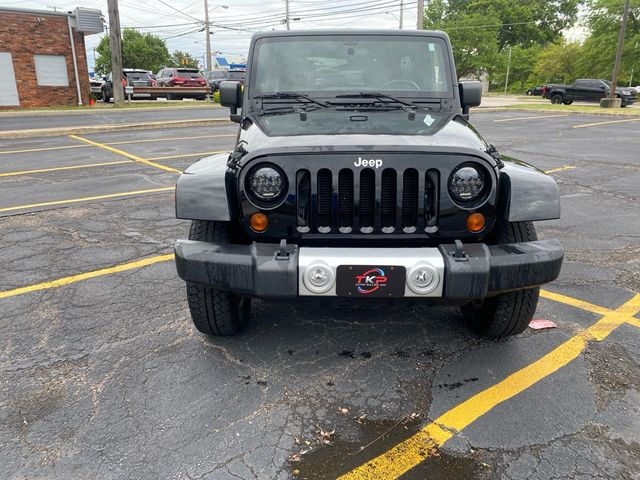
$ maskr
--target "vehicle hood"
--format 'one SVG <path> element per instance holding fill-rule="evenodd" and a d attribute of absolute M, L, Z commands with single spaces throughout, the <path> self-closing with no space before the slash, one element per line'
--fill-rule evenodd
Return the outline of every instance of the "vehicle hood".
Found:
<path fill-rule="evenodd" d="M 414 116 L 403 110 L 364 112 L 352 111 L 318 110 L 301 115 L 298 111 L 293 113 L 253 116 L 244 119 L 239 136 L 239 144 L 245 152 L 253 156 L 263 153 L 302 151 L 307 153 L 316 152 L 356 151 L 406 150 L 439 149 L 446 151 L 454 149 L 483 152 L 488 151 L 488 145 L 476 130 L 461 116 L 448 113 L 417 111 Z"/>

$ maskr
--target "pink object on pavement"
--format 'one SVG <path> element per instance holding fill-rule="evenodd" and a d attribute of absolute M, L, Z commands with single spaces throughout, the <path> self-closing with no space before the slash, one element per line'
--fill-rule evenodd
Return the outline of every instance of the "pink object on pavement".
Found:
<path fill-rule="evenodd" d="M 547 329 L 556 328 L 557 326 L 555 323 L 549 320 L 539 319 L 535 319 L 530 322 L 529 327 L 535 330 Z"/>

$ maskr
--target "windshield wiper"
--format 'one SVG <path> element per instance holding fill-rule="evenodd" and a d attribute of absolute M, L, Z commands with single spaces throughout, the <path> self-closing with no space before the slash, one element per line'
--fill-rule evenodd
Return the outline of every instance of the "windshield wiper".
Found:
<path fill-rule="evenodd" d="M 278 92 L 278 93 L 258 95 L 253 98 L 260 99 L 290 99 L 295 100 L 301 103 L 312 103 L 326 108 L 330 108 L 330 104 L 321 100 L 316 99 L 306 94 L 295 92 Z"/>
<path fill-rule="evenodd" d="M 406 100 L 401 99 L 385 94 L 377 92 L 358 92 L 360 93 L 341 94 L 336 96 L 335 98 L 351 98 L 372 99 L 377 100 L 383 103 L 397 103 L 409 107 L 416 109 L 428 109 L 428 107 L 424 107 L 413 103 Z"/>

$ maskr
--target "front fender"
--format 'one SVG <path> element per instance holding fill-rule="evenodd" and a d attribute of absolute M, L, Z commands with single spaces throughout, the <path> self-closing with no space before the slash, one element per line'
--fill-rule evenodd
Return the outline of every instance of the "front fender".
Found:
<path fill-rule="evenodd" d="M 176 187 L 175 195 L 176 209 L 176 217 L 182 219 L 220 221 L 231 221 L 231 211 L 225 178 L 227 170 L 228 152 L 203 158 L 189 167 L 179 178 Z"/>
<path fill-rule="evenodd" d="M 531 165 L 516 159 L 502 156 L 504 166 L 500 171 L 499 200 L 501 217 L 511 222 L 535 221 L 556 219 L 560 218 L 560 192 L 557 184 L 551 176 Z"/>

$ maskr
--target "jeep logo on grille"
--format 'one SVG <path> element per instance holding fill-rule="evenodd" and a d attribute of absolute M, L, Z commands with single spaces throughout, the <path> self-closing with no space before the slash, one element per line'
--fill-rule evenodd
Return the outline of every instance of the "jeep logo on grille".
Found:
<path fill-rule="evenodd" d="M 374 167 L 377 169 L 381 167 L 383 163 L 382 159 L 365 159 L 359 156 L 358 160 L 354 161 L 354 166 L 357 167 Z"/>

